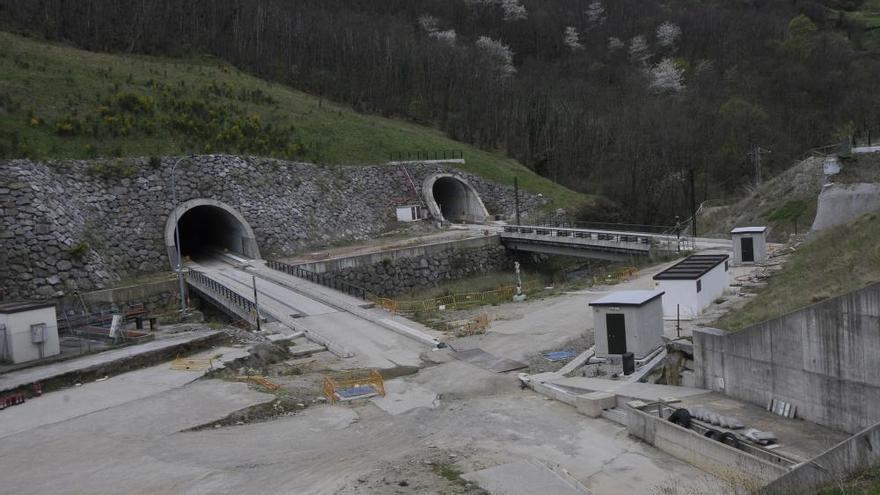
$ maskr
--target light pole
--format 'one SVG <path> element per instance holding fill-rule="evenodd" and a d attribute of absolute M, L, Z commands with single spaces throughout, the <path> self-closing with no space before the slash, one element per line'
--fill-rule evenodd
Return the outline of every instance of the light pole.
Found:
<path fill-rule="evenodd" d="M 175 217 L 175 225 L 176 261 L 176 267 L 179 283 L 180 309 L 181 313 L 186 312 L 186 306 L 184 288 L 184 282 L 182 268 L 182 259 L 179 226 L 179 214 L 177 201 L 175 175 L 177 166 L 188 157 L 180 157 L 174 164 L 171 171 L 171 181 L 173 200 L 173 205 Z"/>

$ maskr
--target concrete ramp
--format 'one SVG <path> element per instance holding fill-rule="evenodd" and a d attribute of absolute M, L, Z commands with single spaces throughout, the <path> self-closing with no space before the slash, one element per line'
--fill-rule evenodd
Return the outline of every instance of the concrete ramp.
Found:
<path fill-rule="evenodd" d="M 462 478 L 475 483 L 493 495 L 590 495 L 589 491 L 566 471 L 558 467 L 554 469 L 542 462 L 534 459 L 527 459 L 486 469 L 463 475 Z"/>

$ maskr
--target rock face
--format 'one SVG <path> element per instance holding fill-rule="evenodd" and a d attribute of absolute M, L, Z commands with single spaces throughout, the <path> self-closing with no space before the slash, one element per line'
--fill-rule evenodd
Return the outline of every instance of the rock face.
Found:
<path fill-rule="evenodd" d="M 172 157 L 160 160 L 141 159 L 37 162 L 26 160 L 0 161 L 0 286 L 10 298 L 43 298 L 106 287 L 123 277 L 169 269 L 164 240 L 165 223 L 173 210 L 171 179 Z M 176 174 L 178 203 L 199 198 L 219 200 L 238 210 L 254 230 L 263 257 L 270 258 L 337 241 L 365 239 L 387 229 L 393 221 L 389 207 L 395 199 L 411 196 L 411 185 L 400 166 L 323 166 L 252 157 L 206 155 L 193 158 L 192 164 L 179 166 Z M 513 215 L 514 196 L 512 187 L 495 184 L 452 167 L 422 163 L 406 165 L 417 188 L 430 174 L 453 171 L 467 179 L 477 190 L 491 214 Z M 521 210 L 536 213 L 548 200 L 521 192 Z"/>

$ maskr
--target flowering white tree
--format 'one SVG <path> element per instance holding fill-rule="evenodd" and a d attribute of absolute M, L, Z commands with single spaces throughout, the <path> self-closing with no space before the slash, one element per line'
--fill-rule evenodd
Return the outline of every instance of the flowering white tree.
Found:
<path fill-rule="evenodd" d="M 629 46 L 629 55 L 631 60 L 639 64 L 645 64 L 650 56 L 646 39 L 643 35 L 638 35 L 630 39 Z"/>
<path fill-rule="evenodd" d="M 614 52 L 625 47 L 625 43 L 617 37 L 609 37 L 608 42 L 608 47 L 609 51 Z"/>
<path fill-rule="evenodd" d="M 504 20 L 509 21 L 526 19 L 528 15 L 525 6 L 521 5 L 518 0 L 502 0 L 501 3 L 502 10 L 504 11 Z"/>
<path fill-rule="evenodd" d="M 574 26 L 570 26 L 565 28 L 563 43 L 572 50 L 575 51 L 583 49 L 583 46 L 579 38 L 579 34 Z"/>
<path fill-rule="evenodd" d="M 429 37 L 449 45 L 454 45 L 456 41 L 457 37 L 456 33 L 454 29 L 447 30 L 430 32 Z"/>
<path fill-rule="evenodd" d="M 495 68 L 501 77 L 508 77 L 513 75 L 516 71 L 513 62 L 513 53 L 509 46 L 505 45 L 501 42 L 490 38 L 487 36 L 482 36 L 477 39 L 476 44 L 477 48 L 483 53 L 495 64 Z"/>
<path fill-rule="evenodd" d="M 676 93 L 680 92 L 685 88 L 683 80 L 684 69 L 680 67 L 670 58 L 663 58 L 658 64 L 650 68 L 649 73 L 651 79 L 649 87 L 656 93 Z"/>
<path fill-rule="evenodd" d="M 424 14 L 418 18 L 418 22 L 421 28 L 425 31 L 429 33 L 434 32 L 438 30 L 439 20 L 435 17 L 428 14 Z"/>
<path fill-rule="evenodd" d="M 659 45 L 666 47 L 673 47 L 677 40 L 681 35 L 681 31 L 680 27 L 673 23 L 667 21 L 658 26 L 656 33 Z"/>
<path fill-rule="evenodd" d="M 588 7 L 585 13 L 589 22 L 592 27 L 596 25 L 600 24 L 604 22 L 606 17 L 605 14 L 605 10 L 600 0 L 594 0 Z"/>

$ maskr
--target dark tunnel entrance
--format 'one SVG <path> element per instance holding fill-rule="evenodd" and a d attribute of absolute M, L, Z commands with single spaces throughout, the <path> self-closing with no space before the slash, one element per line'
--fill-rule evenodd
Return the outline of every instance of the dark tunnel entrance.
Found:
<path fill-rule="evenodd" d="M 459 178 L 451 176 L 438 176 L 429 178 L 430 193 L 429 200 L 429 208 L 435 216 L 440 215 L 439 219 L 455 223 L 481 223 L 487 220 L 488 214 L 477 192 L 468 184 Z"/>
<path fill-rule="evenodd" d="M 166 242 L 172 266 L 176 266 L 177 250 L 175 234 L 179 234 L 181 255 L 185 260 L 190 259 L 196 261 L 214 256 L 219 252 L 239 255 L 248 258 L 260 258 L 252 229 L 241 215 L 229 206 L 213 200 L 193 200 L 178 207 L 169 218 L 166 227 Z"/>
<path fill-rule="evenodd" d="M 244 255 L 243 240 L 245 233 L 244 226 L 231 214 L 220 208 L 209 206 L 199 206 L 189 210 L 182 215 L 178 222 L 182 257 L 196 260 L 214 255 L 218 251 Z"/>

